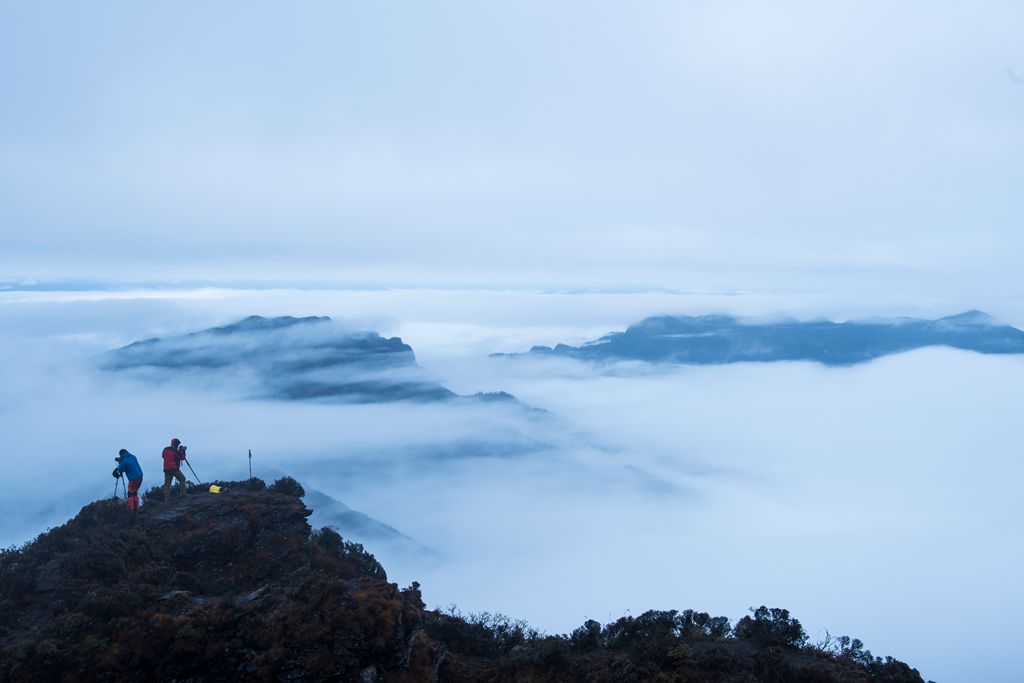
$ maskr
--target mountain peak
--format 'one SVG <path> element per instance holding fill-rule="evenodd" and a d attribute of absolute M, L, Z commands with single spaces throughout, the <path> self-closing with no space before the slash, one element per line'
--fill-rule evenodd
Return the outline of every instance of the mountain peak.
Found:
<path fill-rule="evenodd" d="M 429 639 L 421 636 L 424 606 L 415 587 L 399 591 L 372 556 L 329 529 L 313 533 L 305 518 L 311 513 L 287 486 L 266 487 L 261 480 L 223 483 L 224 491 L 215 495 L 197 487 L 165 504 L 154 486 L 138 513 L 127 513 L 123 504 L 109 499 L 89 504 L 71 521 L 47 532 L 22 549 L 0 556 L 0 680 L 121 680 L 158 678 L 162 680 L 358 680 L 368 666 L 373 674 L 399 671 L 427 681 L 441 654 Z"/>
<path fill-rule="evenodd" d="M 622 332 L 615 332 L 577 347 L 560 344 L 550 347 L 534 347 L 530 353 L 567 356 L 592 361 L 636 360 L 659 363 L 718 364 L 741 362 L 813 361 L 828 365 L 850 365 L 929 346 L 943 346 L 990 354 L 1024 354 L 1024 331 L 997 323 L 994 318 L 979 310 L 970 310 L 959 314 L 935 320 L 908 318 L 878 318 L 840 323 L 824 320 L 804 322 L 788 318 L 739 318 L 728 315 L 674 316 L 664 315 L 645 318 Z"/>
<path fill-rule="evenodd" d="M 721 671 L 731 672 L 728 680 L 785 680 L 830 683 L 871 678 L 885 683 L 921 683 L 919 672 L 894 659 L 876 659 L 855 640 L 854 650 L 807 646 L 803 626 L 784 609 L 761 607 L 732 626 L 727 618 L 687 610 L 649 611 L 604 625 L 590 619 L 570 634 L 549 636 L 500 615 L 426 611 L 417 582 L 404 589 L 388 581 L 382 566 L 362 546 L 346 541 L 330 528 L 312 532 L 296 481 L 285 478 L 268 487 L 259 479 L 223 483 L 220 494 L 196 486 L 164 503 L 158 486 L 150 489 L 139 512 L 129 513 L 121 501 L 110 499 L 87 504 L 73 520 L 44 533 L 24 547 L 0 552 L 0 681 L 171 680 L 345 680 L 374 681 L 621 680 L 623 671 L 641 672 L 636 678 L 681 681 L 722 680 Z"/>
<path fill-rule="evenodd" d="M 291 316 L 265 317 L 257 315 L 252 315 L 228 325 L 212 328 L 207 331 L 214 334 L 228 334 L 238 332 L 245 332 L 269 330 L 276 330 L 297 325 L 303 325 L 330 322 L 331 318 L 324 316 L 295 317 Z"/>
<path fill-rule="evenodd" d="M 994 317 L 987 313 L 977 309 L 973 309 L 959 314 L 944 317 L 934 321 L 937 323 L 951 323 L 963 326 L 989 326 L 996 325 L 997 321 Z"/>
<path fill-rule="evenodd" d="M 230 324 L 171 337 L 136 342 L 109 352 L 102 357 L 101 366 L 108 371 L 132 373 L 137 379 L 153 382 L 180 381 L 186 376 L 189 382 L 208 381 L 212 388 L 240 391 L 249 397 L 291 400 L 310 400 L 367 403 L 398 401 L 439 401 L 454 398 L 455 394 L 430 377 L 416 362 L 412 348 L 397 337 L 384 338 L 375 332 L 354 332 L 327 324 L 332 320 L 325 316 L 294 317 L 286 316 L 269 318 L 253 315 Z"/>

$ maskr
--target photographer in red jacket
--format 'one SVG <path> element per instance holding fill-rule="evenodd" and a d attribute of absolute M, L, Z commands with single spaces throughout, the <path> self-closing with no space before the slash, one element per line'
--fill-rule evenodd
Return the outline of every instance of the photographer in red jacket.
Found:
<path fill-rule="evenodd" d="M 181 471 L 180 466 L 181 462 L 186 460 L 186 446 L 182 445 L 179 439 L 173 438 L 169 446 L 164 448 L 162 453 L 164 476 L 163 492 L 165 501 L 169 501 L 172 481 L 177 478 L 179 485 L 179 495 L 186 495 L 186 478 Z"/>

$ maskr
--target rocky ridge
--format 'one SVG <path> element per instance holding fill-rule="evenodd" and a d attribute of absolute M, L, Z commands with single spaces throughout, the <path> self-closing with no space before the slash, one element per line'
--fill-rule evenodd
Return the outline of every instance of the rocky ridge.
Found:
<path fill-rule="evenodd" d="M 154 385 L 172 383 L 240 394 L 248 398 L 290 401 L 314 401 L 340 403 L 445 402 L 468 404 L 501 404 L 536 412 L 505 391 L 484 391 L 462 396 L 447 388 L 417 363 L 413 348 L 398 337 L 384 337 L 374 331 L 350 330 L 338 325 L 327 316 L 289 317 L 265 317 L 253 315 L 230 324 L 174 336 L 141 340 L 102 354 L 96 361 L 99 369 Z"/>
<path fill-rule="evenodd" d="M 743 362 L 812 361 L 831 366 L 843 366 L 866 362 L 884 356 L 932 346 L 942 346 L 988 354 L 1024 354 L 1024 331 L 1011 326 L 998 324 L 992 317 L 980 311 L 974 310 L 955 315 L 931 320 L 902 317 L 840 322 L 827 321 L 763 320 L 720 315 L 650 317 L 628 327 L 625 331 L 612 333 L 582 345 L 534 346 L 529 355 L 566 357 L 593 362 L 642 361 L 651 363 L 716 364 Z M 525 354 L 495 354 L 514 356 Z"/>
<path fill-rule="evenodd" d="M 919 673 L 900 661 L 875 658 L 856 640 L 809 647 L 800 624 L 784 610 L 760 609 L 736 623 L 692 611 L 651 611 L 604 625 L 590 620 L 570 634 L 549 636 L 500 615 L 465 615 L 426 610 L 418 584 L 399 589 L 372 555 L 329 529 L 312 531 L 298 482 L 285 477 L 268 488 L 260 479 L 221 483 L 226 489 L 218 495 L 198 488 L 165 504 L 152 488 L 140 512 L 130 515 L 118 500 L 89 503 L 72 521 L 44 533 L 23 548 L 0 551 L 0 680 L 9 681 L 307 681 L 750 681 L 921 683 Z"/>

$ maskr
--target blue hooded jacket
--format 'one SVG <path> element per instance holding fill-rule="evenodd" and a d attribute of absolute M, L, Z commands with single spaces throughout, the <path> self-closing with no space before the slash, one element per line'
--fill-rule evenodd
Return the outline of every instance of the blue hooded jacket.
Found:
<path fill-rule="evenodd" d="M 123 473 L 127 477 L 130 482 L 143 477 L 143 471 L 136 457 L 131 453 L 126 451 L 122 457 L 116 471 Z"/>

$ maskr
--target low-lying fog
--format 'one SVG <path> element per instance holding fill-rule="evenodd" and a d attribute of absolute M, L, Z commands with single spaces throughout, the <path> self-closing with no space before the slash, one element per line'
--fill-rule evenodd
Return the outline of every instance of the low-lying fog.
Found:
<path fill-rule="evenodd" d="M 893 654 L 938 681 L 1012 680 L 1018 671 L 1016 614 L 1024 607 L 1022 540 L 1024 533 L 1019 395 L 1024 382 L 1024 359 L 929 348 L 849 368 L 790 363 L 668 368 L 628 364 L 600 370 L 566 360 L 490 358 L 490 352 L 527 350 L 531 344 L 580 343 L 654 314 L 715 312 L 843 317 L 902 314 L 936 316 L 978 307 L 1021 327 L 1024 305 L 1009 299 L 979 302 L 870 300 L 836 295 L 619 293 L 548 293 L 409 290 L 405 291 L 118 293 L 0 293 L 0 432 L 3 437 L 0 545 L 22 542 L 112 490 L 113 455 L 123 446 L 140 456 L 148 485 L 159 483 L 159 451 L 172 435 L 184 439 L 197 472 L 206 479 L 240 476 L 251 447 L 257 468 L 284 470 L 437 551 L 421 557 L 378 552 L 393 582 L 421 581 L 428 604 L 508 613 L 551 632 L 564 632 L 592 617 L 604 621 L 650 609 L 693 608 L 737 618 L 757 604 L 790 608 L 816 640 L 825 632 L 859 636 L 876 655 Z M 224 392 L 180 384 L 150 387 L 90 370 L 93 355 L 137 339 L 222 325 L 249 314 L 330 315 L 348 326 L 402 336 L 431 375 L 460 394 L 504 389 L 547 415 L 490 405 L 404 404 L 350 406 L 242 400 Z"/>

